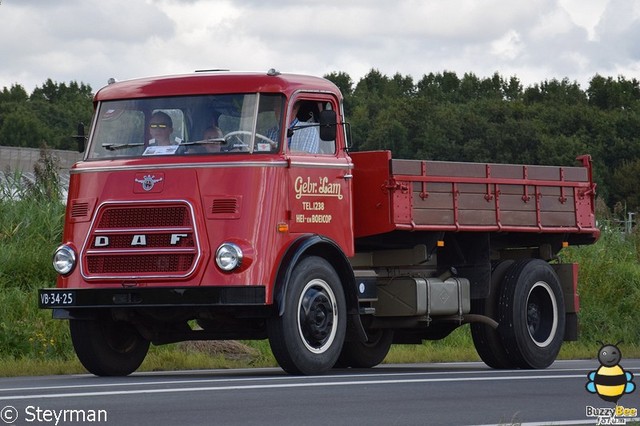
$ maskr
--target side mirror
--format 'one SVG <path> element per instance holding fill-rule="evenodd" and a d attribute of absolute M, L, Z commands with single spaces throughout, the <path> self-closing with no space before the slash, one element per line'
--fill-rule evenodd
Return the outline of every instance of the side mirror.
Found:
<path fill-rule="evenodd" d="M 334 141 L 336 138 L 337 119 L 335 110 L 325 110 L 320 112 L 320 139 L 324 141 Z"/>
<path fill-rule="evenodd" d="M 84 123 L 80 122 L 79 122 L 77 126 L 77 134 L 73 136 L 72 137 L 76 140 L 78 152 L 82 153 L 85 149 L 85 143 L 86 139 L 85 132 L 85 128 Z"/>

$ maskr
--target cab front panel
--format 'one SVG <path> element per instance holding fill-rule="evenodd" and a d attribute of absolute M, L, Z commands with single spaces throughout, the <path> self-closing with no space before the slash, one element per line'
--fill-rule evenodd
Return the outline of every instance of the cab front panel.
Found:
<path fill-rule="evenodd" d="M 266 287 L 265 302 L 271 299 L 270 283 L 274 280 L 280 247 L 286 247 L 295 236 L 278 230 L 278 224 L 287 223 L 285 162 L 233 162 L 163 165 L 159 164 L 121 168 L 116 165 L 92 163 L 77 166 L 72 172 L 64 238 L 64 242 L 74 247 L 79 255 L 78 265 L 71 273 L 58 279 L 58 288 L 83 288 L 177 286 L 249 286 L 258 285 Z M 243 256 L 241 265 L 234 271 L 222 271 L 215 262 L 216 251 L 224 242 L 231 242 L 241 248 Z"/>

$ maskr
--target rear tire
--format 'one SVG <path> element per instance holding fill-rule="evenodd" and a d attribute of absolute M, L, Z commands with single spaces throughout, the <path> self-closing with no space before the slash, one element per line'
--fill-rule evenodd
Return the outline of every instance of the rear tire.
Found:
<path fill-rule="evenodd" d="M 344 368 L 348 367 L 357 368 L 371 368 L 381 363 L 387 355 L 392 344 L 394 335 L 393 330 L 383 329 L 367 330 L 369 338 L 368 342 L 352 341 L 345 341 L 342 351 L 335 366 L 337 368 Z"/>
<path fill-rule="evenodd" d="M 131 374 L 142 364 L 150 346 L 150 342 L 142 337 L 131 323 L 119 322 L 110 319 L 92 320 L 76 320 L 70 319 L 69 323 L 71 338 L 77 356 L 82 364 L 89 372 L 98 376 L 125 376 Z"/>
<path fill-rule="evenodd" d="M 497 330 L 484 323 L 471 323 L 471 333 L 475 348 L 481 359 L 490 367 L 496 369 L 508 369 L 516 366 L 505 350 L 500 334 Z M 472 299 L 474 313 L 487 316 L 497 321 L 498 319 L 498 306 L 502 285 L 503 279 L 507 270 L 512 266 L 514 260 L 503 260 L 493 267 L 491 276 L 490 293 L 488 297 L 484 299 Z"/>
<path fill-rule="evenodd" d="M 310 375 L 321 374 L 333 367 L 341 351 L 346 331 L 346 305 L 345 298 L 339 277 L 333 268 L 325 259 L 315 256 L 311 256 L 303 259 L 294 267 L 284 299 L 284 315 L 269 319 L 267 326 L 270 345 L 273 353 L 280 366 L 288 373 Z"/>
<path fill-rule="evenodd" d="M 559 280 L 553 268 L 545 261 L 538 259 L 524 259 L 514 263 L 506 273 L 500 297 L 499 314 L 499 330 L 507 355 L 519 368 L 536 369 L 546 368 L 554 362 L 564 339 L 565 322 L 564 299 Z"/>

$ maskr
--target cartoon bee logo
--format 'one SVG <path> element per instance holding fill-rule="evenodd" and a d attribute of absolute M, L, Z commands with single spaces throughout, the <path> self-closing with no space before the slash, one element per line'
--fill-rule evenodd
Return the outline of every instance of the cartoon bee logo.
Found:
<path fill-rule="evenodd" d="M 589 372 L 587 376 L 589 380 L 586 385 L 587 391 L 591 393 L 597 393 L 600 398 L 606 401 L 616 403 L 623 394 L 633 392 L 635 388 L 633 381 L 633 374 L 625 371 L 619 364 L 622 357 L 621 352 L 618 346 L 621 342 L 619 342 L 614 345 L 597 342 L 602 345 L 598 354 L 598 359 L 601 365 L 596 371 Z"/>

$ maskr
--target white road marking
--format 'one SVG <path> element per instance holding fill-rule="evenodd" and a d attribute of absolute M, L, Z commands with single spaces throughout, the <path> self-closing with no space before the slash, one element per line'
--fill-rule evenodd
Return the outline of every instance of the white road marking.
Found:
<path fill-rule="evenodd" d="M 194 392 L 205 392 L 239 390 L 275 389 L 288 388 L 299 388 L 345 386 L 362 386 L 416 383 L 463 382 L 522 380 L 565 379 L 570 378 L 585 378 L 584 374 L 572 375 L 546 375 L 524 376 L 478 377 L 454 378 L 435 378 L 413 379 L 344 381 L 301 383 L 281 383 L 246 385 L 212 386 L 204 387 L 192 387 L 165 389 L 148 389 L 104 391 L 45 394 L 0 396 L 0 401 L 16 400 L 51 399 L 55 398 L 108 396 L 125 395 L 152 394 Z M 155 385 L 155 383 L 144 383 L 148 385 Z M 256 380 L 254 379 L 240 379 L 244 380 Z"/>
<path fill-rule="evenodd" d="M 2 399 L 1 392 L 33 391 L 38 390 L 65 389 L 113 387 L 119 387 L 174 385 L 182 384 L 238 382 L 253 381 L 275 381 L 300 380 L 299 376 L 282 375 L 273 377 L 232 377 L 205 379 L 188 379 L 153 381 L 117 382 L 71 385 L 43 386 L 6 388 L 0 388 L 0 399 Z M 384 373 L 362 373 L 338 375 L 306 376 L 305 379 L 343 379 L 348 378 L 363 379 L 375 377 L 431 376 L 436 375 L 453 374 L 449 371 L 432 371 L 426 372 Z M 522 374 L 540 374 L 540 371 L 528 370 L 481 370 L 477 371 L 458 371 L 454 374 L 461 375 L 488 374 L 499 372 L 507 374 L 516 371 Z M 581 375 L 585 377 L 589 370 L 583 369 L 555 369 L 553 370 L 543 370 L 550 374 L 543 377 L 552 377 L 552 372 L 585 372 Z M 198 374 L 207 374 L 213 371 L 226 373 L 230 370 L 198 370 Z M 151 374 L 139 373 L 135 376 L 151 376 Z M 82 376 L 95 377 L 91 375 L 75 375 L 76 378 Z M 163 372 L 165 376 L 174 372 Z M 261 370 L 257 369 L 249 371 L 258 372 Z M 275 368 L 268 371 L 280 371 Z"/>

